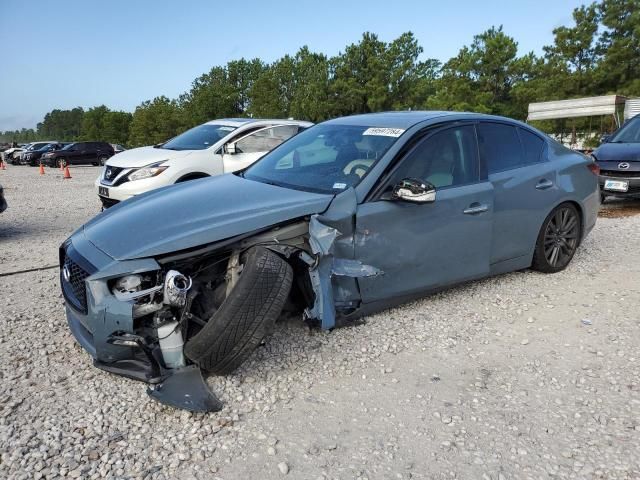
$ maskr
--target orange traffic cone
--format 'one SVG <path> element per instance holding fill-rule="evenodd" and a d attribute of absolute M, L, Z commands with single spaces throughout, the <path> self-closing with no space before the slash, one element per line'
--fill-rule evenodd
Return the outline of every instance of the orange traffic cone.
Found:
<path fill-rule="evenodd" d="M 60 170 L 63 171 L 64 171 L 65 163 L 61 162 L 60 163 Z"/>
<path fill-rule="evenodd" d="M 41 162 L 39 168 L 39 173 L 40 175 L 44 175 L 45 173 L 44 166 Z"/>
<path fill-rule="evenodd" d="M 63 179 L 70 179 L 72 178 L 70 172 L 69 167 L 67 166 L 65 166 Z"/>

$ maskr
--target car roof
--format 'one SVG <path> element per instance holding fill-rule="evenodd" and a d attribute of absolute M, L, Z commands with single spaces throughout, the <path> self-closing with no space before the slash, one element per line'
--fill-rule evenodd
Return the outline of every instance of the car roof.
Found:
<path fill-rule="evenodd" d="M 284 124 L 292 124 L 308 126 L 314 125 L 312 122 L 290 119 L 274 119 L 252 118 L 225 118 L 223 119 L 216 119 L 205 123 L 208 125 L 222 125 L 238 127 L 251 123 L 258 124 L 262 123 L 267 124 L 277 123 Z"/>
<path fill-rule="evenodd" d="M 326 124 L 333 124 L 363 126 L 376 127 L 398 128 L 407 129 L 423 122 L 433 119 L 451 117 L 451 119 L 474 119 L 495 120 L 504 121 L 516 124 L 525 125 L 521 122 L 506 117 L 470 112 L 442 111 L 390 111 L 376 113 L 360 114 L 337 118 L 323 122 Z"/>

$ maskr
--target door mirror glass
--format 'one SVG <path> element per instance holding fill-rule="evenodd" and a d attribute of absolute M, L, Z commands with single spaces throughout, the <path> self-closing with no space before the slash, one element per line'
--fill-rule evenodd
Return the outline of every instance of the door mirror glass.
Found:
<path fill-rule="evenodd" d="M 431 183 L 420 180 L 419 179 L 407 178 L 395 185 L 393 191 L 393 198 L 404 201 L 415 203 L 431 203 L 435 201 L 436 197 L 436 188 Z"/>
<path fill-rule="evenodd" d="M 226 153 L 231 154 L 231 155 L 236 154 L 237 150 L 236 149 L 236 144 L 233 142 L 226 144 Z"/>

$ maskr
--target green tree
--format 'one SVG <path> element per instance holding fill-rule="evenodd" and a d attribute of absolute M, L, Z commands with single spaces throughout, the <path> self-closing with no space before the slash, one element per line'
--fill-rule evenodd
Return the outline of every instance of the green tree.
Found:
<path fill-rule="evenodd" d="M 640 95 L 640 5 L 638 0 L 602 0 L 598 6 L 603 30 L 597 45 L 598 53 L 603 56 L 598 69 L 600 88 L 603 92 L 633 95 Z"/>
<path fill-rule="evenodd" d="M 159 96 L 150 101 L 146 101 L 136 108 L 130 123 L 129 138 L 128 142 L 130 146 L 136 146 L 151 145 L 163 142 L 176 135 L 184 130 L 183 117 L 177 101 L 168 98 L 164 96 Z"/>
<path fill-rule="evenodd" d="M 526 81 L 530 78 L 535 62 L 535 56 L 531 53 L 521 57 L 517 57 L 517 42 L 503 32 L 502 27 L 492 27 L 488 30 L 475 36 L 471 46 L 462 48 L 457 56 L 448 61 L 443 67 L 436 88 L 438 92 L 426 102 L 427 107 L 436 109 L 472 111 L 519 117 L 523 118 L 525 107 L 514 102 L 513 90 L 521 83 Z"/>
<path fill-rule="evenodd" d="M 105 136 L 104 123 L 104 118 L 110 111 L 106 106 L 102 105 L 90 109 L 86 111 L 83 117 L 81 125 L 80 138 L 81 140 L 90 141 L 108 141 L 109 139 Z"/>

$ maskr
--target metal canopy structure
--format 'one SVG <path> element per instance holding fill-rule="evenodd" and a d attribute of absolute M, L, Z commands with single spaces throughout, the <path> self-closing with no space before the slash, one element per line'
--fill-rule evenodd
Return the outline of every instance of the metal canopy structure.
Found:
<path fill-rule="evenodd" d="M 615 119 L 616 125 L 619 126 L 618 109 L 624 108 L 626 97 L 617 95 L 603 96 L 566 100 L 533 103 L 529 104 L 527 121 L 538 120 L 545 120 L 571 118 L 597 116 L 612 115 Z"/>

